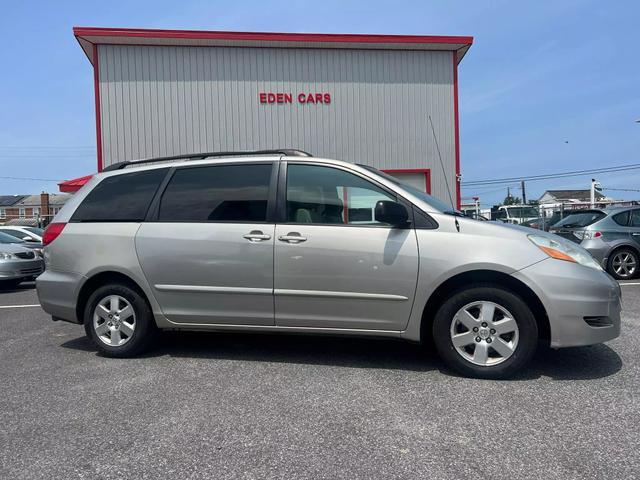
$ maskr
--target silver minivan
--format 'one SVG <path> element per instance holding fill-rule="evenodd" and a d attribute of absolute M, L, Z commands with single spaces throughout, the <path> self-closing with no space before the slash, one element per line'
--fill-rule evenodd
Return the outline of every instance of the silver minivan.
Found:
<path fill-rule="evenodd" d="M 468 219 L 442 202 L 371 167 L 313 157 L 299 151 L 282 151 L 192 155 L 115 164 L 92 178 L 62 209 L 44 234 L 46 271 L 36 280 L 40 303 L 53 319 L 82 324 L 102 354 L 115 357 L 133 356 L 147 348 L 159 330 L 282 332 L 393 337 L 435 346 L 445 363 L 465 375 L 486 378 L 507 378 L 529 362 L 540 340 L 555 348 L 600 343 L 620 335 L 620 287 L 583 248 L 561 237 L 516 226 Z"/>

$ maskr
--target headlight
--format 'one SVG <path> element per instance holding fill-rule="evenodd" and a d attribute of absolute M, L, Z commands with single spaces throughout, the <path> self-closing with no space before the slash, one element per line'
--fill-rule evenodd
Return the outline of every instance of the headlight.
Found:
<path fill-rule="evenodd" d="M 602 269 L 598 262 L 586 251 L 572 242 L 559 238 L 553 238 L 541 235 L 528 235 L 529 239 L 551 258 L 577 263 L 584 266 L 600 270 Z"/>
<path fill-rule="evenodd" d="M 0 260 L 6 260 L 15 259 L 17 258 L 14 254 L 10 253 L 0 252 Z"/>

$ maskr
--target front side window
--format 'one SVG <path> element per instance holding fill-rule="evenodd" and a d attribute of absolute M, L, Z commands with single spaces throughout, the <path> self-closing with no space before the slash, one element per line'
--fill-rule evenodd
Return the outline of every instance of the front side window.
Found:
<path fill-rule="evenodd" d="M 379 224 L 374 217 L 374 209 L 378 201 L 396 201 L 396 198 L 370 182 L 356 175 L 335 168 L 312 165 L 294 165 L 288 165 L 287 178 L 286 205 L 287 222 L 292 223 L 327 224 L 353 224 L 358 225 Z"/>
<path fill-rule="evenodd" d="M 640 226 L 640 209 L 637 209 L 632 211 L 631 216 L 631 226 L 634 227 L 639 228 Z"/>
<path fill-rule="evenodd" d="M 265 222 L 266 219 L 272 164 L 250 164 L 248 165 L 223 165 L 178 169 L 169 182 L 161 200 L 159 212 L 159 221 L 170 222 L 229 222 L 242 223 Z"/>
<path fill-rule="evenodd" d="M 168 168 L 163 168 L 112 176 L 103 179 L 84 199 L 71 218 L 71 222 L 138 222 L 144 220 L 150 204 L 157 189 L 167 172 Z"/>

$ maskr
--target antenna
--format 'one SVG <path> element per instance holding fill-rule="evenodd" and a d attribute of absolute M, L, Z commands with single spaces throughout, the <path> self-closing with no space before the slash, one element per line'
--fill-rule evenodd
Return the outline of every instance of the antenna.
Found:
<path fill-rule="evenodd" d="M 448 195 L 453 209 L 456 210 L 456 206 L 454 204 L 447 176 L 445 170 L 441 155 L 437 138 L 432 120 L 431 115 L 428 115 L 428 117 L 435 143 L 442 171 L 447 189 Z"/>

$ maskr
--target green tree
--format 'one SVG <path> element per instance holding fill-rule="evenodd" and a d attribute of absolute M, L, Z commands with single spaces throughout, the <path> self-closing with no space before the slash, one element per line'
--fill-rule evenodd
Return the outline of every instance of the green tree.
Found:
<path fill-rule="evenodd" d="M 521 198 L 512 196 L 513 195 L 509 195 L 503 200 L 503 205 L 514 205 L 521 204 L 522 201 Z"/>

